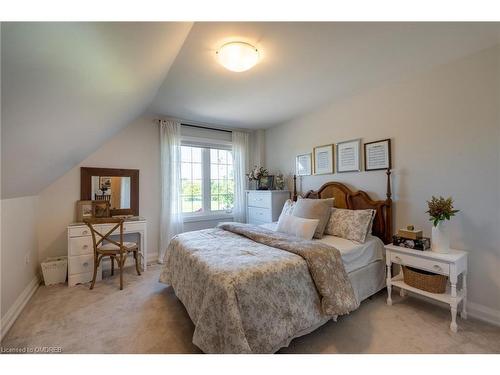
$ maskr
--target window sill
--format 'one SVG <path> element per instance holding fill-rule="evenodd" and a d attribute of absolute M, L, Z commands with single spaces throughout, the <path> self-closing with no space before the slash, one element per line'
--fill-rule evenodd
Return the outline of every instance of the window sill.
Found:
<path fill-rule="evenodd" d="M 195 216 L 186 216 L 182 219 L 184 223 L 197 222 L 205 221 L 220 220 L 232 220 L 234 215 L 225 213 L 221 213 L 219 214 L 214 214 Z"/>

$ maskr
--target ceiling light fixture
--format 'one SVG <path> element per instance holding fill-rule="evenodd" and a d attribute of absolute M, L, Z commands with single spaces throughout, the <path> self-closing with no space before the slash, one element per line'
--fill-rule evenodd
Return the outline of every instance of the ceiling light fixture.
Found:
<path fill-rule="evenodd" d="M 248 43 L 238 41 L 236 42 L 230 42 L 223 45 L 220 48 L 216 53 L 219 63 L 227 69 L 236 72 L 242 72 L 250 69 L 257 64 L 259 57 L 259 52 L 256 47 Z"/>

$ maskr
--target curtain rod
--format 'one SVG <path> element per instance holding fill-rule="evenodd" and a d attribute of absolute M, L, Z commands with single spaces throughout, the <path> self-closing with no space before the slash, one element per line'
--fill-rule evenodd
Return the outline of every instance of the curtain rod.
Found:
<path fill-rule="evenodd" d="M 181 125 L 195 127 L 205 129 L 220 131 L 228 132 L 233 133 L 231 132 L 238 131 L 243 132 L 251 134 L 253 129 L 241 128 L 234 128 L 227 126 L 222 125 L 218 127 L 219 125 L 215 124 L 211 124 L 194 121 L 172 117 L 163 116 L 155 119 L 156 121 L 167 120 L 175 121 L 180 123 Z"/>
<path fill-rule="evenodd" d="M 181 123 L 181 126 L 184 126 L 196 128 L 210 130 L 220 131 L 223 132 L 232 133 L 232 131 L 223 129 L 219 129 L 215 128 L 202 126 L 189 124 L 185 123 Z"/>

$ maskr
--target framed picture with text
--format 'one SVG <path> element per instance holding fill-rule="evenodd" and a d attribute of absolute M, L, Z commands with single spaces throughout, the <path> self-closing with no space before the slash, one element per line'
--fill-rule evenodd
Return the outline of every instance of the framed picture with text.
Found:
<path fill-rule="evenodd" d="M 296 160 L 296 175 L 299 176 L 305 176 L 310 175 L 312 174 L 312 170 L 311 153 L 309 153 L 305 154 L 297 155 Z"/>
<path fill-rule="evenodd" d="M 367 171 L 384 170 L 392 168 L 391 152 L 391 140 L 389 139 L 382 140 L 366 143 L 364 145 L 365 170 Z"/>
<path fill-rule="evenodd" d="M 336 143 L 336 148 L 337 172 L 341 173 L 346 172 L 357 172 L 361 171 L 361 139 L 357 139 L 353 140 Z"/>
<path fill-rule="evenodd" d="M 318 146 L 313 149 L 313 156 L 314 174 L 317 175 L 326 174 L 330 174 L 334 173 L 334 158 L 333 154 L 334 146 L 335 145 L 331 144 L 330 145 Z"/>

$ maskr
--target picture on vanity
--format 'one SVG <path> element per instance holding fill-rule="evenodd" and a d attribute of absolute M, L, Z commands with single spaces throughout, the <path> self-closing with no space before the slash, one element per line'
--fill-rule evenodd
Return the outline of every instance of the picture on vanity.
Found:
<path fill-rule="evenodd" d="M 81 222 L 85 219 L 91 218 L 93 215 L 93 204 L 91 200 L 78 200 L 76 206 L 77 218 L 77 222 Z"/>

